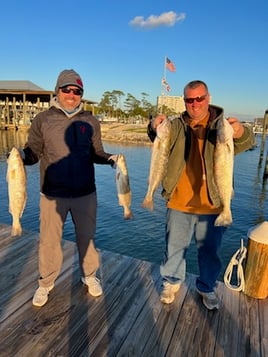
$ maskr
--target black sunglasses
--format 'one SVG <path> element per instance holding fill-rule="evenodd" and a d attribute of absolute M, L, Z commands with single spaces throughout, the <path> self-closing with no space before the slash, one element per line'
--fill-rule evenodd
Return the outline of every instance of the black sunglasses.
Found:
<path fill-rule="evenodd" d="M 191 104 L 195 101 L 200 102 L 204 101 L 207 95 L 206 93 L 205 95 L 196 97 L 194 98 L 184 98 L 184 100 L 187 104 Z"/>
<path fill-rule="evenodd" d="M 83 92 L 81 89 L 77 88 L 73 89 L 66 87 L 62 87 L 60 88 L 63 93 L 68 94 L 72 92 L 74 95 L 78 96 L 82 96 Z"/>

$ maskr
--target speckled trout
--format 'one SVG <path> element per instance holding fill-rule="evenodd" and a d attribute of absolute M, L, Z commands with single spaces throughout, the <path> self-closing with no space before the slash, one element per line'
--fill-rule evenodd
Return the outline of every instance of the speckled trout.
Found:
<path fill-rule="evenodd" d="M 128 173 L 127 165 L 125 157 L 122 153 L 117 156 L 116 167 L 116 184 L 118 197 L 118 201 L 120 206 L 123 206 L 124 212 L 124 218 L 126 219 L 130 219 L 133 217 L 131 209 L 131 192 Z"/>
<path fill-rule="evenodd" d="M 234 155 L 233 132 L 233 128 L 226 119 L 219 119 L 217 126 L 217 130 L 216 145 L 214 153 L 214 175 L 220 198 L 221 203 L 223 207 L 222 211 L 217 218 L 215 222 L 215 226 L 227 226 L 232 223 L 231 202 L 233 195 L 233 175 Z"/>
<path fill-rule="evenodd" d="M 26 183 L 26 173 L 24 165 L 19 151 L 17 148 L 13 147 L 7 160 L 7 173 L 6 177 L 8 185 L 9 205 L 9 211 L 12 216 L 13 220 L 12 225 L 11 236 L 22 235 L 22 229 L 20 219 L 23 213 L 26 203 L 27 198 Z"/>
<path fill-rule="evenodd" d="M 162 123 L 157 126 L 156 133 L 157 135 L 153 143 L 151 158 L 149 175 L 147 192 L 143 202 L 142 207 L 152 210 L 154 209 L 154 203 L 153 199 L 155 191 L 157 190 L 161 183 L 165 175 L 167 167 L 169 153 L 171 132 L 171 124 L 169 119 L 165 119 Z"/>

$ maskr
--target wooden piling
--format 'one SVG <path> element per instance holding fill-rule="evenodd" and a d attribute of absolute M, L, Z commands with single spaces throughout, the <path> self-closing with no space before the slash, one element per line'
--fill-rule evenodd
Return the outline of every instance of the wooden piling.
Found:
<path fill-rule="evenodd" d="M 250 231 L 248 243 L 246 264 L 245 273 L 245 294 L 251 297 L 261 299 L 265 299 L 268 295 L 268 222 L 264 222 Z"/>
<path fill-rule="evenodd" d="M 267 151 L 266 158 L 266 162 L 263 175 L 263 180 L 266 180 L 268 177 L 268 149 Z"/>
<path fill-rule="evenodd" d="M 263 158 L 265 145 L 266 136 L 268 124 L 268 108 L 265 112 L 263 123 L 263 127 L 262 136 L 260 152 L 259 165 L 261 164 Z"/>

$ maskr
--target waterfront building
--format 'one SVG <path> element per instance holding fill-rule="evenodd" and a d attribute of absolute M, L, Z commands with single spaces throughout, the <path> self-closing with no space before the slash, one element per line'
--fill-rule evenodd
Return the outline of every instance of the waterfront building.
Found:
<path fill-rule="evenodd" d="M 49 106 L 49 102 L 53 95 L 53 91 L 47 91 L 31 82 L 26 80 L 0 80 L 0 127 L 6 129 L 13 127 L 17 128 L 20 127 L 25 127 L 29 126 L 34 116 L 41 111 L 46 110 Z"/>
<path fill-rule="evenodd" d="M 263 133 L 264 125 L 265 127 L 266 134 L 268 134 L 268 119 L 266 114 L 264 117 L 265 118 L 256 118 L 254 119 L 253 128 L 254 133 Z"/>
<path fill-rule="evenodd" d="M 160 109 L 164 106 L 171 110 L 174 114 L 178 114 L 184 111 L 185 110 L 185 106 L 183 96 L 171 96 L 163 95 L 163 94 L 157 97 L 157 108 L 158 112 L 159 112 L 163 111 Z"/>
<path fill-rule="evenodd" d="M 54 95 L 54 91 L 46 90 L 27 80 L 0 80 L 0 129 L 17 128 L 25 128 L 29 127 L 34 116 L 40 112 L 48 109 L 50 101 Z M 90 110 L 94 113 L 94 106 L 95 102 L 85 99 L 83 99 L 85 108 Z M 91 106 L 88 109 L 87 104 Z"/>

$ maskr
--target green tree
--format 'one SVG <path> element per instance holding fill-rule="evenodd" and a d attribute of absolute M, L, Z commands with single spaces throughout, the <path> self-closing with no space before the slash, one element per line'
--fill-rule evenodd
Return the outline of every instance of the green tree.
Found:
<path fill-rule="evenodd" d="M 103 93 L 101 100 L 99 104 L 99 106 L 101 109 L 102 113 L 103 113 L 108 116 L 111 116 L 112 110 L 113 112 L 112 101 L 112 93 L 108 91 L 107 91 Z"/>
<path fill-rule="evenodd" d="M 95 114 L 104 114 L 109 117 L 116 117 L 118 121 L 130 122 L 134 122 L 138 118 L 143 121 L 148 119 L 151 115 L 155 115 L 157 110 L 156 105 L 152 105 L 147 99 L 149 95 L 143 91 L 141 94 L 141 100 L 137 99 L 137 98 L 128 92 L 126 96 L 123 91 L 117 90 L 107 91 L 103 93 L 101 100 L 97 106 L 95 106 Z M 122 102 L 122 98 L 125 97 L 123 104 Z"/>

